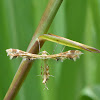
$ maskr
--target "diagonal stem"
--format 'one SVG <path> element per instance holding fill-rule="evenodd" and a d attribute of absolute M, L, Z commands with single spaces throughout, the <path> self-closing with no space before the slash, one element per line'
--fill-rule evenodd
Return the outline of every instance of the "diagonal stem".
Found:
<path fill-rule="evenodd" d="M 37 38 L 44 33 L 47 33 L 48 30 L 57 12 L 59 8 L 61 3 L 62 3 L 63 0 L 50 0 L 46 9 L 43 15 L 37 28 L 34 35 L 33 36 L 33 37 L 28 47 L 27 51 L 31 53 L 38 53 L 39 48 L 38 43 L 38 41 L 36 41 Z M 22 60 L 22 61 L 18 69 L 18 71 L 17 71 L 13 80 L 4 98 L 4 100 L 13 100 L 17 94 L 19 90 L 27 75 L 29 71 L 32 66 L 32 61 L 26 60 Z M 44 42 L 42 39 L 40 42 L 41 45 L 40 46 L 41 48 Z"/>

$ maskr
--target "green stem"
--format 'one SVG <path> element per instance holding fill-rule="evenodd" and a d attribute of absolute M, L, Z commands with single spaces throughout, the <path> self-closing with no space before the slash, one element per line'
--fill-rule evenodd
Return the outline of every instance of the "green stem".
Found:
<path fill-rule="evenodd" d="M 46 9 L 37 28 L 34 35 L 33 36 L 33 37 L 28 47 L 27 51 L 33 53 L 38 53 L 39 48 L 38 50 L 39 45 L 38 47 L 38 42 L 36 42 L 36 39 L 41 35 L 44 33 L 48 33 L 47 32 L 56 14 L 59 7 L 63 0 L 50 0 Z M 17 71 L 13 80 L 4 98 L 4 100 L 10 100 L 14 99 L 18 92 L 21 86 L 27 75 L 29 71 L 32 66 L 32 61 L 26 60 L 22 60 L 22 61 L 18 69 L 18 71 Z M 41 48 L 44 42 L 43 40 L 40 41 L 41 46 Z"/>

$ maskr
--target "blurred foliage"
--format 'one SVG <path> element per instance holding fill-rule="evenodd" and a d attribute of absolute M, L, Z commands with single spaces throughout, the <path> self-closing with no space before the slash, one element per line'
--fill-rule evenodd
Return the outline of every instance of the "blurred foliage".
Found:
<path fill-rule="evenodd" d="M 100 54 L 91 53 L 86 51 L 82 51 L 85 53 L 81 57 L 81 59 L 79 59 L 75 62 L 70 60 L 66 60 L 62 62 L 58 61 L 58 62 L 52 60 L 48 61 L 48 65 L 50 66 L 50 74 L 51 74 L 56 77 L 52 78 L 51 76 L 50 79 L 47 84 L 49 90 L 43 90 L 44 88 L 41 77 L 36 76 L 39 75 L 41 71 L 40 69 L 42 62 L 42 60 L 36 60 L 26 79 L 17 96 L 15 100 L 34 100 L 32 99 L 39 100 L 100 100 L 100 95 L 99 97 L 100 91 L 100 77 L 99 79 L 100 73 L 100 63 L 99 58 L 100 60 Z M 1 44 L 0 53 L 0 60 L 1 64 L 0 71 L 0 100 L 2 100 L 4 97 L 16 72 L 21 61 L 21 58 L 16 59 L 12 60 L 9 60 L 9 57 L 6 56 L 6 54 L 5 50 L 9 48 L 17 48 L 25 51 L 30 41 L 39 22 L 49 0 L 0 0 L 0 46 Z M 100 4 L 99 0 L 64 0 L 51 26 L 49 30 L 49 33 L 51 33 L 77 41 L 97 48 L 98 49 L 100 49 L 100 44 L 99 46 L 100 40 Z M 62 45 L 57 45 L 57 48 L 55 43 L 52 43 L 47 41 L 44 45 L 41 51 L 44 50 L 48 51 L 51 55 L 55 49 L 54 53 L 58 53 L 62 51 L 63 47 Z M 73 48 L 65 47 L 64 51 L 71 49 L 75 49 Z"/>

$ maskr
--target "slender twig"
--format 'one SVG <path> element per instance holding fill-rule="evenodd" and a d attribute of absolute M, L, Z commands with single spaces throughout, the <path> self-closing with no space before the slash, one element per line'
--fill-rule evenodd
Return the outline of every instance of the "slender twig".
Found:
<path fill-rule="evenodd" d="M 39 48 L 38 49 L 39 45 L 38 47 L 38 41 L 36 41 L 37 38 L 44 33 L 48 33 L 47 32 L 56 14 L 59 7 L 63 0 L 50 0 L 46 9 L 37 28 L 34 35 L 33 36 L 33 37 L 28 47 L 27 52 L 34 53 L 38 53 Z M 17 94 L 20 88 L 28 73 L 32 65 L 32 61 L 26 60 L 22 60 L 22 61 L 17 72 L 16 73 L 14 78 L 4 98 L 4 100 L 10 100 L 14 99 L 14 98 Z M 44 41 L 41 40 L 40 42 L 41 46 L 39 47 L 42 47 L 42 46 L 44 42 Z"/>

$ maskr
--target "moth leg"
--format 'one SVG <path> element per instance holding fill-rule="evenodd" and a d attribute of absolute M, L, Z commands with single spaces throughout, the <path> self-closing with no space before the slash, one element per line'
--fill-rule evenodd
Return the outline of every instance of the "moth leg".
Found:
<path fill-rule="evenodd" d="M 45 82 L 45 88 L 42 90 L 46 90 L 45 89 L 49 90 Z"/>

